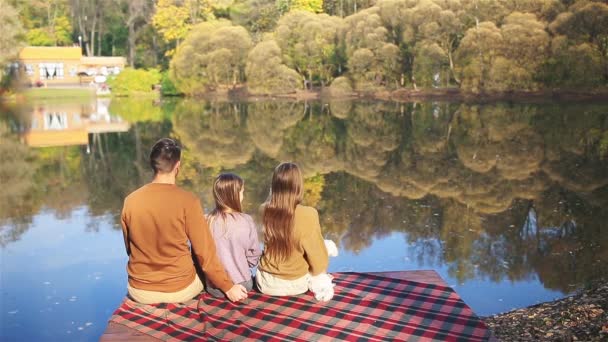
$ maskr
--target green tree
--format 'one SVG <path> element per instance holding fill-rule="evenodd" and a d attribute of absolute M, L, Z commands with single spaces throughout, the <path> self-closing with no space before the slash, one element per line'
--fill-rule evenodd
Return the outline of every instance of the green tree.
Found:
<path fill-rule="evenodd" d="M 114 3 L 100 0 L 70 0 L 70 4 L 73 15 L 72 19 L 77 25 L 79 35 L 82 39 L 87 56 L 95 56 L 96 36 L 99 35 L 100 27 L 104 20 L 104 14 L 106 6 L 114 5 Z"/>
<path fill-rule="evenodd" d="M 138 34 L 143 28 L 144 30 L 151 19 L 151 14 L 154 9 L 153 3 L 148 0 L 127 0 L 127 13 L 124 20 L 128 29 L 128 61 L 131 67 L 135 67 L 136 53 L 136 43 Z"/>
<path fill-rule="evenodd" d="M 329 84 L 339 69 L 340 57 L 338 42 L 338 36 L 342 23 L 342 19 L 324 14 L 316 14 L 305 11 L 297 10 L 288 13 L 279 20 L 275 33 L 275 38 L 283 54 L 287 66 L 294 69 L 310 83 Z"/>
<path fill-rule="evenodd" d="M 376 3 L 370 0 L 323 0 L 323 12 L 324 12 L 330 15 L 342 17 L 342 18 L 356 13 L 372 6 Z"/>
<path fill-rule="evenodd" d="M 537 76 L 540 72 L 540 67 L 548 55 L 549 51 L 550 38 L 545 30 L 546 24 L 537 20 L 534 14 L 514 12 L 504 18 L 504 24 L 499 28 L 490 22 L 483 22 L 468 30 L 458 49 L 463 85 L 464 89 L 476 92 L 487 90 L 494 91 L 502 91 L 514 89 L 529 90 L 538 88 L 536 81 Z"/>
<path fill-rule="evenodd" d="M 6 69 L 5 66 L 15 58 L 20 48 L 23 31 L 21 24 L 19 21 L 17 13 L 14 7 L 4 0 L 0 0 L 0 30 L 2 33 L 0 36 L 0 81 L 4 78 Z"/>
<path fill-rule="evenodd" d="M 492 88 L 505 90 L 510 89 L 535 89 L 539 87 L 535 81 L 541 65 L 547 57 L 549 52 L 550 37 L 546 31 L 546 23 L 537 20 L 534 14 L 528 13 L 513 12 L 505 18 L 501 30 L 504 45 L 502 49 L 502 54 L 505 59 L 502 71 L 498 71 L 498 64 L 496 67 Z"/>
<path fill-rule="evenodd" d="M 73 43 L 72 34 L 72 25 L 70 19 L 70 8 L 68 0 L 54 0 L 48 1 L 32 0 L 16 2 L 16 4 L 22 24 L 27 30 L 26 38 L 29 45 L 40 46 L 55 46 L 70 45 Z"/>
<path fill-rule="evenodd" d="M 250 93 L 259 95 L 268 94 L 277 94 L 292 93 L 299 89 L 301 76 L 294 70 L 289 68 L 282 62 L 281 55 L 281 50 L 275 40 L 268 40 L 259 43 L 252 49 L 247 58 L 246 73 L 248 89 Z"/>
<path fill-rule="evenodd" d="M 26 34 L 26 38 L 28 45 L 35 46 L 54 46 L 55 42 L 53 38 L 47 30 L 40 28 L 30 29 Z"/>
<path fill-rule="evenodd" d="M 598 59 L 603 70 L 603 81 L 608 82 L 608 4 L 597 2 L 584 0 L 575 2 L 567 11 L 559 14 L 555 20 L 551 23 L 550 28 L 554 33 L 564 35 L 579 44 L 585 43 L 590 45 L 595 51 L 596 58 Z"/>
<path fill-rule="evenodd" d="M 427 11 L 420 11 L 417 7 L 414 13 L 420 16 L 427 18 L 420 28 L 420 40 L 416 43 L 417 56 L 413 67 L 416 80 L 425 86 L 429 86 L 433 80 L 436 86 L 439 82 L 446 86 L 450 86 L 450 79 L 453 79 L 456 83 L 460 82 L 455 72 L 454 53 L 462 37 L 463 25 L 460 17 L 462 11 L 455 1 L 446 1 L 444 7 L 432 7 Z M 439 80 L 435 82 L 435 75 L 441 76 Z M 446 65 L 449 69 L 445 70 Z"/>
<path fill-rule="evenodd" d="M 531 13 L 536 15 L 540 20 L 550 22 L 560 13 L 564 11 L 563 1 L 555 0 L 511 0 L 509 1 L 503 1 L 504 7 L 509 10 L 509 12 Z"/>
<path fill-rule="evenodd" d="M 254 37 L 260 36 L 262 33 L 272 31 L 276 26 L 277 22 L 280 17 L 279 10 L 275 0 L 246 0 L 242 1 L 236 1 L 233 5 L 229 7 L 229 15 L 234 24 L 240 25 L 248 29 Z"/>
<path fill-rule="evenodd" d="M 244 80 L 245 72 L 246 57 L 252 45 L 251 39 L 248 32 L 242 26 L 235 26 L 225 20 L 204 22 L 196 26 L 180 46 L 171 62 L 170 69 L 170 76 L 179 90 L 187 94 L 194 94 L 203 92 L 207 90 L 216 90 L 223 88 L 232 87 Z"/>
<path fill-rule="evenodd" d="M 381 17 L 377 14 L 381 10 L 377 7 L 372 7 L 344 19 L 345 26 L 342 32 L 345 45 L 345 52 L 348 63 L 348 73 L 353 80 L 357 90 L 374 90 L 383 86 L 392 87 L 397 86 L 400 78 L 400 69 L 401 61 L 400 50 L 398 46 L 390 42 L 389 32 L 383 25 Z"/>
<path fill-rule="evenodd" d="M 499 28 L 493 22 L 482 22 L 474 27 L 469 29 L 462 40 L 457 51 L 457 58 L 459 66 L 459 74 L 462 84 L 462 88 L 474 92 L 480 92 L 484 90 L 488 81 L 490 71 L 492 68 L 497 57 L 500 56 L 500 50 L 503 45 L 503 38 Z"/>

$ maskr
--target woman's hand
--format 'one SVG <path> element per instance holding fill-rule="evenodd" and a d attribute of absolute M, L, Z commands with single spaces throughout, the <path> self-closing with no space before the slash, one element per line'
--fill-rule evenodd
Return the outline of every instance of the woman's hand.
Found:
<path fill-rule="evenodd" d="M 232 286 L 230 290 L 229 290 L 225 293 L 229 300 L 233 302 L 237 302 L 241 300 L 245 299 L 248 297 L 246 288 L 240 284 L 236 284 Z"/>

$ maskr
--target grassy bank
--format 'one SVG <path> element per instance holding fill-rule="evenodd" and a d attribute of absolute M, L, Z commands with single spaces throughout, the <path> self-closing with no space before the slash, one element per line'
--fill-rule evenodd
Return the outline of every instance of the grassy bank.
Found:
<path fill-rule="evenodd" d="M 82 88 L 33 88 L 24 91 L 19 94 L 24 96 L 26 100 L 40 100 L 69 98 L 74 99 L 90 99 L 96 97 L 94 89 Z"/>

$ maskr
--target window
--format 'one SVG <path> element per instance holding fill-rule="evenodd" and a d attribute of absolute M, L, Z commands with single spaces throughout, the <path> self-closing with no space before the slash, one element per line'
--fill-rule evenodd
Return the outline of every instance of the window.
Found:
<path fill-rule="evenodd" d="M 44 112 L 44 130 L 63 130 L 68 128 L 67 113 L 63 112 Z"/>
<path fill-rule="evenodd" d="M 47 78 L 46 65 L 45 63 L 40 63 L 39 66 L 39 77 L 41 80 L 45 80 Z"/>
<path fill-rule="evenodd" d="M 63 63 L 39 63 L 39 69 L 40 79 L 42 80 L 64 79 L 64 67 Z"/>
<path fill-rule="evenodd" d="M 64 67 L 63 63 L 56 63 L 56 75 L 57 79 L 64 79 Z"/>

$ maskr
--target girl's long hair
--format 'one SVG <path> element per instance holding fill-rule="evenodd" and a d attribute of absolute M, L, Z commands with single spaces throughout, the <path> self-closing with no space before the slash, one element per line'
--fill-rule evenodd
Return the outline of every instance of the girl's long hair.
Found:
<path fill-rule="evenodd" d="M 299 168 L 296 164 L 287 162 L 279 165 L 275 168 L 272 178 L 270 194 L 268 199 L 263 205 L 262 221 L 264 229 L 264 234 L 265 252 L 273 263 L 283 261 L 289 257 L 294 246 L 293 228 L 294 224 L 294 218 L 296 206 L 301 203 L 303 194 L 303 179 Z"/>
<path fill-rule="evenodd" d="M 227 215 L 242 212 L 240 194 L 245 182 L 237 175 L 230 173 L 221 173 L 215 180 L 213 186 L 213 194 L 215 202 L 215 207 L 208 216 L 209 225 L 211 225 L 214 220 L 221 218 L 223 222 L 224 237 L 228 235 L 226 221 Z"/>

